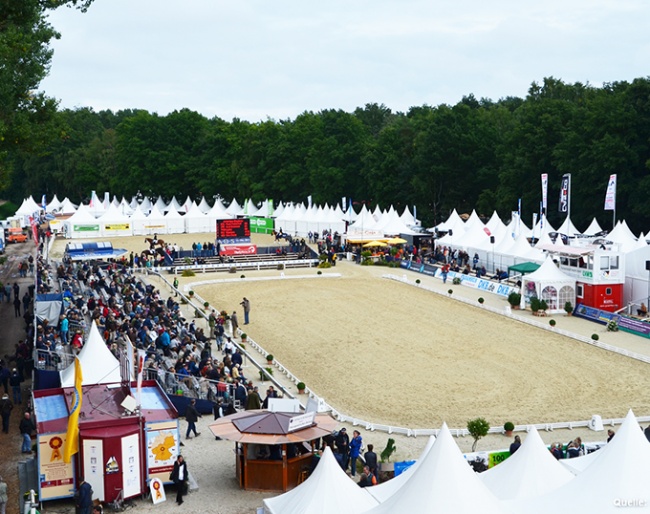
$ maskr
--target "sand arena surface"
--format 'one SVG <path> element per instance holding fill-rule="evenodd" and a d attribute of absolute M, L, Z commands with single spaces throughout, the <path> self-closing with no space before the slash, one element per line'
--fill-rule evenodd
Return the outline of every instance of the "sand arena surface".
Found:
<path fill-rule="evenodd" d="M 483 416 L 494 426 L 509 420 L 517 424 L 590 419 L 595 412 L 605 417 L 623 417 L 630 407 L 639 415 L 650 412 L 648 365 L 497 315 L 418 288 L 381 278 L 390 268 L 365 267 L 343 262 L 330 271 L 343 274 L 340 278 L 317 277 L 315 269 L 287 271 L 285 275 L 308 274 L 315 278 L 277 281 L 252 281 L 256 276 L 280 276 L 278 271 L 257 272 L 245 271 L 247 278 L 231 283 L 192 286 L 199 295 L 220 309 L 237 310 L 243 327 L 243 312 L 239 304 L 244 295 L 252 301 L 251 324 L 244 330 L 336 409 L 349 415 L 374 422 L 414 428 L 437 428 L 444 420 L 452 427 L 464 427 L 468 419 Z M 113 238 L 113 246 L 137 251 L 145 248 L 144 237 Z M 188 248 L 192 241 L 209 240 L 208 234 L 163 236 Z M 181 285 L 211 279 L 234 278 L 222 272 L 181 279 Z M 599 325 L 560 316 L 557 324 L 587 323 L 592 332 L 602 331 Z M 482 293 L 487 303 L 497 307 L 506 306 L 503 299 Z M 479 296 L 478 291 L 451 285 L 456 290 L 454 295 Z M 272 244 L 269 237 L 254 236 L 259 244 Z M 52 253 L 62 252 L 60 245 Z"/>

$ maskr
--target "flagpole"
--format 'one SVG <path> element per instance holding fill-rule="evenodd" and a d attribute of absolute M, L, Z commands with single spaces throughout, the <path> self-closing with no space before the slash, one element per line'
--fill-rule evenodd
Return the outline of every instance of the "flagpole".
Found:
<path fill-rule="evenodd" d="M 571 174 L 567 174 L 568 176 L 568 181 L 567 202 L 567 219 L 571 220 L 570 219 L 571 205 Z"/>

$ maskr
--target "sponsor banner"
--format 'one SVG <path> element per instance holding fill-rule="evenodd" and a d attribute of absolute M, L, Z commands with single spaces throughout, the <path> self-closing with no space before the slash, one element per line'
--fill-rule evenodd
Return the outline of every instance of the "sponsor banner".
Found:
<path fill-rule="evenodd" d="M 39 498 L 42 500 L 49 500 L 57 498 L 72 497 L 74 492 L 74 472 L 72 463 L 66 464 L 63 460 L 63 447 L 66 437 L 66 432 L 45 434 L 38 436 L 39 458 L 39 483 L 40 487 Z"/>
<path fill-rule="evenodd" d="M 220 254 L 228 256 L 229 255 L 253 255 L 257 254 L 257 245 L 222 245 L 220 250 Z"/>
<path fill-rule="evenodd" d="M 270 218 L 259 218 L 252 217 L 250 220 L 250 233 L 258 233 L 269 234 L 273 232 L 274 228 L 274 220 Z"/>
<path fill-rule="evenodd" d="M 97 232 L 101 229 L 99 225 L 73 225 L 73 231 L 78 232 Z"/>
<path fill-rule="evenodd" d="M 558 208 L 559 212 L 564 213 L 568 213 L 569 204 L 570 188 L 570 174 L 565 174 L 562 178 L 560 191 L 559 204 Z"/>
<path fill-rule="evenodd" d="M 166 225 L 164 224 L 157 224 L 155 225 L 144 225 L 143 228 L 145 229 L 158 230 L 162 229 L 166 229 Z"/>
<path fill-rule="evenodd" d="M 509 451 L 496 451 L 498 452 L 493 452 L 489 454 L 488 461 L 488 468 L 492 468 L 497 465 L 501 463 L 511 456 Z"/>
<path fill-rule="evenodd" d="M 632 318 L 619 315 L 618 314 L 579 304 L 574 311 L 574 315 L 603 324 L 607 324 L 610 320 L 614 320 L 618 325 L 620 330 L 636 334 L 650 339 L 650 323 Z"/>
<path fill-rule="evenodd" d="M 547 209 L 547 203 L 548 181 L 548 174 L 543 174 L 541 175 L 542 197 L 542 208 L 545 213 Z"/>
<path fill-rule="evenodd" d="M 128 230 L 130 229 L 130 225 L 129 223 L 126 223 L 122 224 L 113 224 L 105 225 L 105 230 L 109 231 L 122 230 Z"/>
<path fill-rule="evenodd" d="M 222 245 L 244 244 L 248 244 L 252 243 L 250 237 L 244 237 L 240 238 L 235 238 L 219 239 L 218 242 Z"/>

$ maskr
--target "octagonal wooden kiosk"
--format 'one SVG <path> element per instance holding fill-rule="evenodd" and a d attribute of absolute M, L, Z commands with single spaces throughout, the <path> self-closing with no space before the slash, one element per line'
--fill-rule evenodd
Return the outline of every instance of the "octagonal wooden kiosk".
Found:
<path fill-rule="evenodd" d="M 209 426 L 214 435 L 227 440 L 235 441 L 236 467 L 237 478 L 242 489 L 264 491 L 286 491 L 298 485 L 311 468 L 315 441 L 322 437 L 330 435 L 336 426 L 336 422 L 329 415 L 312 413 L 301 414 L 278 412 L 273 412 L 266 410 L 253 410 L 236 413 L 219 419 Z"/>

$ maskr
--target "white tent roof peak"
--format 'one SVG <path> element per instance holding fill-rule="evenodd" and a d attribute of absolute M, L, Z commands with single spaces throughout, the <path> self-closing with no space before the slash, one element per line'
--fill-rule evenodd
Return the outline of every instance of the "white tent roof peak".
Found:
<path fill-rule="evenodd" d="M 575 283 L 575 279 L 561 271 L 557 266 L 550 255 L 549 255 L 539 268 L 536 271 L 525 276 L 526 281 L 534 282 L 543 281 L 566 282 Z"/>

